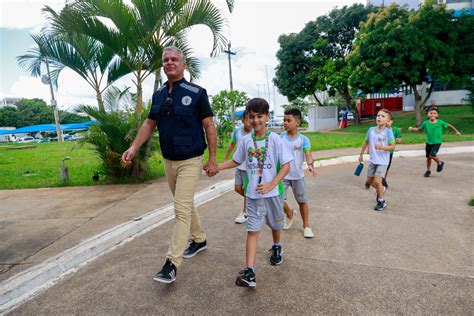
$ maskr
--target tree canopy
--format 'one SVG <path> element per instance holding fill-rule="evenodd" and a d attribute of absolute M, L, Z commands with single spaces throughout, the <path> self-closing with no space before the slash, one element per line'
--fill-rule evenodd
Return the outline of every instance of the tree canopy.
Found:
<path fill-rule="evenodd" d="M 423 5 L 416 11 L 409 11 L 395 5 L 390 6 L 370 15 L 368 21 L 363 23 L 352 53 L 349 59 L 354 71 L 350 78 L 351 85 L 368 93 L 375 92 L 386 92 L 399 87 L 404 83 L 412 89 L 415 95 L 417 123 L 421 123 L 420 109 L 424 101 L 420 92 L 416 87 L 423 82 L 437 80 L 445 82 L 453 79 L 457 38 L 457 33 L 452 22 L 453 18 L 450 12 L 442 6 Z"/>
<path fill-rule="evenodd" d="M 350 7 L 346 6 L 332 10 L 329 14 L 319 17 L 314 21 L 309 22 L 299 34 L 281 35 L 279 39 L 280 47 L 277 56 L 279 63 L 274 81 L 280 92 L 288 97 L 290 101 L 299 97 L 303 98 L 309 95 L 313 96 L 320 105 L 323 105 L 316 95 L 315 91 L 327 91 L 331 95 L 338 93 L 343 96 L 347 106 L 352 108 L 353 104 L 348 85 L 348 79 L 352 70 L 345 59 L 351 51 L 355 36 L 359 29 L 360 22 L 365 20 L 368 14 L 375 9 L 371 6 L 365 6 L 361 4 L 355 4 Z"/>
<path fill-rule="evenodd" d="M 36 99 L 21 99 L 15 103 L 16 107 L 17 108 L 8 106 L 0 108 L 0 126 L 21 128 L 20 127 L 42 124 L 50 124 L 54 123 L 54 117 L 50 106 L 48 106 L 44 100 L 35 98 Z M 59 111 L 59 115 L 63 124 L 86 122 L 90 120 L 88 117 L 83 117 L 73 113 L 65 111 Z"/>

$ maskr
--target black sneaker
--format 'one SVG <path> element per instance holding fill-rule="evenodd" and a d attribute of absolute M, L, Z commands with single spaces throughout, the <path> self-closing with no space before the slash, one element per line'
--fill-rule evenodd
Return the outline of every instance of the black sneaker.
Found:
<path fill-rule="evenodd" d="M 207 249 L 207 244 L 206 240 L 200 243 L 198 243 L 193 240 L 192 240 L 188 248 L 184 251 L 183 256 L 183 258 L 190 258 L 194 257 L 197 253 L 206 249 Z"/>
<path fill-rule="evenodd" d="M 430 177 L 431 173 L 432 172 L 428 170 L 428 171 L 425 172 L 424 177 Z"/>
<path fill-rule="evenodd" d="M 442 160 L 441 163 L 437 165 L 437 170 L 435 171 L 440 172 L 442 171 L 444 166 L 444 162 Z"/>
<path fill-rule="evenodd" d="M 256 286 L 256 277 L 254 272 L 251 268 L 247 268 L 244 270 L 239 272 L 239 276 L 236 279 L 235 284 L 238 286 L 255 288 Z"/>
<path fill-rule="evenodd" d="M 168 259 L 167 259 L 161 271 L 155 274 L 154 280 L 162 283 L 166 283 L 168 284 L 173 282 L 176 280 L 177 270 L 176 266 Z"/>
<path fill-rule="evenodd" d="M 388 184 L 385 178 L 382 178 L 382 185 L 386 188 L 388 189 Z"/>
<path fill-rule="evenodd" d="M 271 265 L 280 265 L 282 262 L 283 261 L 282 256 L 282 247 L 278 245 L 273 245 L 271 249 L 269 251 L 271 252 L 270 261 Z"/>
<path fill-rule="evenodd" d="M 384 200 L 382 201 L 378 201 L 376 206 L 375 206 L 374 210 L 379 211 L 383 211 L 386 207 L 387 205 L 385 201 Z"/>

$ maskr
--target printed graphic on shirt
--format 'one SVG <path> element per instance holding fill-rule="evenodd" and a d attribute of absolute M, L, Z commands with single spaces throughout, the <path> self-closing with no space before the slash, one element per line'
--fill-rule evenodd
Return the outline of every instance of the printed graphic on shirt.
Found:
<path fill-rule="evenodd" d="M 181 101 L 184 106 L 189 106 L 192 102 L 192 98 L 189 96 L 184 96 Z"/>
<path fill-rule="evenodd" d="M 253 139 L 251 134 L 247 134 L 238 145 L 238 147 L 234 155 L 233 160 L 239 163 L 245 162 L 248 181 L 246 196 L 253 198 L 265 198 L 280 195 L 280 186 L 276 186 L 273 190 L 265 194 L 258 193 L 256 189 L 261 177 L 261 183 L 271 183 L 278 173 L 281 165 L 288 163 L 293 160 L 291 153 L 284 147 L 280 138 L 276 133 L 269 133 L 266 138 L 256 139 L 257 146 L 255 148 Z"/>

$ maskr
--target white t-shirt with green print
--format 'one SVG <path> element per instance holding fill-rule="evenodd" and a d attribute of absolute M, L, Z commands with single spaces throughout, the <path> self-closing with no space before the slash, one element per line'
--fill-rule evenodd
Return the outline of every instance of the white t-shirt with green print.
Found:
<path fill-rule="evenodd" d="M 262 176 L 262 183 L 269 183 L 277 176 L 281 165 L 291 162 L 293 160 L 293 156 L 289 150 L 284 145 L 279 135 L 270 131 L 265 137 L 255 139 L 257 147 L 257 149 L 254 148 L 253 132 L 244 136 L 241 142 L 239 142 L 236 152 L 234 153 L 233 160 L 241 165 L 244 161 L 248 164 L 246 170 L 248 183 L 245 183 L 246 189 L 246 196 L 250 198 L 255 199 L 277 196 L 281 195 L 283 191 L 283 186 L 281 183 L 271 191 L 265 194 L 261 194 L 256 191 L 260 175 Z M 263 165 L 263 169 L 260 169 L 257 158 L 264 152 L 265 144 L 268 136 L 268 144 L 267 153 Z"/>

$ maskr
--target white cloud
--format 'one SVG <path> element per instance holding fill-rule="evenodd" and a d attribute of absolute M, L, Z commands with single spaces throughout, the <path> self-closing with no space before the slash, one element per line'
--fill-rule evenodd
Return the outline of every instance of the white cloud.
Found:
<path fill-rule="evenodd" d="M 1 0 L 0 5 L 1 12 L 0 19 L 0 27 L 7 28 L 19 29 L 36 28 L 42 25 L 45 21 L 43 14 L 41 10 L 45 5 L 50 6 L 57 11 L 61 9 L 65 4 L 65 0 Z"/>

